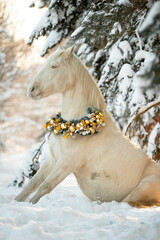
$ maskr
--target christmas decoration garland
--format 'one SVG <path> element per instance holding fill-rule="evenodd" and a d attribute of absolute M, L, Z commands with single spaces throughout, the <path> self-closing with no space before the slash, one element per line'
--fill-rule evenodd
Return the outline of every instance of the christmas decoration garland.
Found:
<path fill-rule="evenodd" d="M 84 117 L 78 120 L 74 120 L 74 119 L 70 121 L 65 120 L 61 117 L 61 113 L 60 111 L 53 117 L 49 118 L 44 127 L 50 132 L 55 134 L 56 135 L 62 135 L 66 138 L 73 137 L 73 138 L 77 136 L 75 135 L 81 135 L 83 136 L 97 134 L 101 128 L 105 126 L 105 120 L 104 115 L 102 111 L 95 108 L 88 108 L 87 111 L 88 114 Z"/>

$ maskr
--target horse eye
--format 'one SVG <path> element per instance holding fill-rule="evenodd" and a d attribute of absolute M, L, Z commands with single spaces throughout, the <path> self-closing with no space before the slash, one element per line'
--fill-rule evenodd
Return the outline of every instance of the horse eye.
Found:
<path fill-rule="evenodd" d="M 51 63 L 50 67 L 54 69 L 58 67 L 56 65 L 52 65 Z"/>

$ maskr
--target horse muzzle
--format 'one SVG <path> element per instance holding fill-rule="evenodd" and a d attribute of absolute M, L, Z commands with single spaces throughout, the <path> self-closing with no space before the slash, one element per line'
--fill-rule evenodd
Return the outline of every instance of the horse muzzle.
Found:
<path fill-rule="evenodd" d="M 41 91 L 35 86 L 31 86 L 33 87 L 29 87 L 27 92 L 27 96 L 31 97 L 32 99 L 37 100 L 41 98 Z"/>

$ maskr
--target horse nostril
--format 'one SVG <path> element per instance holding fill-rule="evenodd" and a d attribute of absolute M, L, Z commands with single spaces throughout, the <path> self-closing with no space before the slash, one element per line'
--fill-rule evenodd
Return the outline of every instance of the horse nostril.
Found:
<path fill-rule="evenodd" d="M 34 92 L 35 91 L 35 87 L 34 86 L 31 90 L 31 92 Z"/>

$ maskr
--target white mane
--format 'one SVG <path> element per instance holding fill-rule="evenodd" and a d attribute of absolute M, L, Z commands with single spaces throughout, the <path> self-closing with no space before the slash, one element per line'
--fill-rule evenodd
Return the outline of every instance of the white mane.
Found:
<path fill-rule="evenodd" d="M 86 98 L 89 106 L 91 107 L 95 107 L 104 111 L 106 107 L 103 97 L 96 83 L 94 78 L 90 75 L 87 69 L 84 65 L 76 56 L 77 55 L 73 55 L 71 60 L 70 63 L 70 69 L 69 69 L 71 77 L 75 76 L 75 81 L 79 83 L 80 86 L 83 90 L 84 97 Z M 76 86 L 76 84 L 72 86 L 75 88 Z M 76 92 L 76 89 L 75 90 Z"/>

